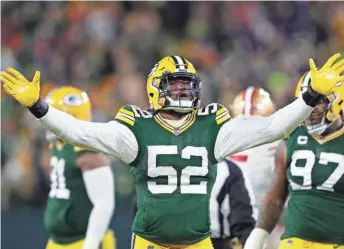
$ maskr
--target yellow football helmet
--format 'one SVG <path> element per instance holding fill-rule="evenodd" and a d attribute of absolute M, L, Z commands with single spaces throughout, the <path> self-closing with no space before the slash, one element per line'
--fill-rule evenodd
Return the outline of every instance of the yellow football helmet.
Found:
<path fill-rule="evenodd" d="M 303 123 L 311 135 L 315 135 L 319 136 L 324 133 L 325 130 L 332 124 L 339 119 L 342 119 L 343 114 L 344 110 L 344 92 L 343 87 L 336 87 L 333 92 L 329 94 L 322 99 L 326 104 L 326 108 L 322 112 L 322 116 L 320 121 L 315 123 L 314 118 L 312 122 L 312 117 L 313 113 L 317 111 L 318 113 L 321 111 L 315 109 L 309 117 Z M 300 97 L 302 93 L 306 91 L 310 84 L 311 80 L 311 74 L 309 70 L 301 77 L 297 85 L 295 92 L 295 97 Z M 314 114 L 315 117 L 318 114 Z"/>
<path fill-rule="evenodd" d="M 155 64 L 147 78 L 147 92 L 150 105 L 152 110 L 156 111 L 163 110 L 172 110 L 177 112 L 186 113 L 200 107 L 200 101 L 201 81 L 193 65 L 186 59 L 180 56 L 167 56 L 162 59 L 156 64 Z M 188 84 L 188 88 L 180 89 L 179 88 L 171 90 L 171 86 L 175 80 L 182 80 Z M 176 98 L 172 97 L 172 92 L 177 90 L 180 91 Z M 179 93 L 183 92 L 187 92 L 187 97 L 183 96 Z"/>
<path fill-rule="evenodd" d="M 71 115 L 78 119 L 89 121 L 91 120 L 91 103 L 87 94 L 87 93 L 78 88 L 70 86 L 64 86 L 57 88 L 53 89 L 47 94 L 46 101 L 51 105 L 58 109 Z"/>
<path fill-rule="evenodd" d="M 234 99 L 233 103 L 230 107 L 231 113 L 233 117 L 244 116 L 268 116 L 275 112 L 275 106 L 271 98 L 269 93 L 262 88 L 257 88 L 250 86 L 239 93 Z"/>

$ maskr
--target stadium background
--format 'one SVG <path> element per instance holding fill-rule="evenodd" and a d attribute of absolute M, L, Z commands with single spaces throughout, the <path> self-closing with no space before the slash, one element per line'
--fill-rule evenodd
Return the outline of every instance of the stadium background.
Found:
<path fill-rule="evenodd" d="M 196 66 L 203 80 L 203 104 L 217 101 L 228 106 L 239 91 L 249 85 L 263 87 L 270 92 L 278 107 L 282 107 L 293 99 L 294 87 L 299 77 L 308 67 L 308 57 L 315 57 L 318 64 L 323 63 L 333 53 L 344 50 L 344 3 L 336 2 L 141 2 L 1 2 L 1 71 L 12 65 L 30 78 L 36 69 L 42 71 L 42 93 L 46 93 L 55 86 L 71 84 L 81 87 L 89 93 L 93 106 L 93 121 L 107 121 L 112 119 L 120 106 L 129 103 L 144 108 L 148 106 L 145 89 L 145 78 L 154 63 L 164 56 L 178 54 L 186 57 Z M 43 249 L 47 239 L 43 226 L 43 210 L 48 191 L 49 154 L 44 131 L 27 111 L 2 92 L 1 97 L 1 249 Z M 133 186 L 126 166 L 114 159 L 117 198 L 115 215 L 112 225 L 118 235 L 118 249 L 128 249 L 131 223 L 131 209 Z"/>

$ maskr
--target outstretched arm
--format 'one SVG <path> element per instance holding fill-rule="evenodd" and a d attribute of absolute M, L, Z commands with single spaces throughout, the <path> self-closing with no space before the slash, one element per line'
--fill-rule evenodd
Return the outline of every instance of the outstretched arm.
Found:
<path fill-rule="evenodd" d="M 252 232 L 246 242 L 245 249 L 260 249 L 264 248 L 264 245 L 268 236 L 273 230 L 277 224 L 283 211 L 284 204 L 287 198 L 288 192 L 288 184 L 286 174 L 287 167 L 286 154 L 287 153 L 286 148 L 285 142 L 281 141 L 279 145 L 275 154 L 275 168 L 273 176 L 273 183 L 264 200 L 263 208 L 260 211 L 258 221 L 256 227 Z"/>
<path fill-rule="evenodd" d="M 45 115 L 41 117 L 36 112 L 43 112 L 43 108 L 39 111 L 40 107 L 39 107 L 33 112 L 46 129 L 51 131 L 61 139 L 71 144 L 89 149 L 103 152 L 117 157 L 121 159 L 126 163 L 131 163 L 136 158 L 138 151 L 138 145 L 135 137 L 132 131 L 127 127 L 116 121 L 111 121 L 107 123 L 98 123 L 79 120 L 64 112 L 60 111 L 53 107 L 43 103 L 42 105 L 46 105 L 47 110 Z M 34 109 L 33 105 L 30 109 Z M 42 102 L 45 100 L 39 100 Z"/>
<path fill-rule="evenodd" d="M 7 72 L 1 72 L 1 80 L 4 84 L 3 85 L 4 90 L 14 98 L 22 105 L 28 108 L 31 113 L 42 123 L 44 127 L 51 131 L 60 138 L 69 143 L 87 148 L 92 150 L 101 151 L 120 158 L 126 163 L 130 163 L 135 159 L 138 152 L 138 147 L 136 139 L 133 133 L 126 127 L 115 121 L 107 123 L 96 123 L 79 120 L 68 114 L 58 110 L 53 107 L 48 105 L 40 96 L 40 71 L 36 72 L 32 82 L 28 81 L 21 73 L 10 67 Z"/>
<path fill-rule="evenodd" d="M 313 108 L 304 96 L 295 100 L 295 101 L 268 117 L 257 117 L 237 118 L 233 119 L 222 126 L 218 134 L 215 145 L 215 156 L 219 161 L 227 156 L 244 150 L 249 148 L 268 143 L 284 138 L 289 134 L 302 122 L 307 118 L 313 109 Z"/>
<path fill-rule="evenodd" d="M 321 69 L 317 69 L 312 59 L 310 59 L 311 79 L 310 87 L 300 97 L 290 104 L 268 117 L 254 117 L 233 119 L 222 126 L 218 134 L 215 145 L 215 157 L 220 161 L 228 155 L 253 147 L 280 139 L 286 136 L 290 133 L 303 121 L 307 118 L 322 96 L 334 92 L 338 95 L 344 87 L 342 83 L 344 80 L 344 75 L 340 75 L 344 70 L 344 60 L 335 61 L 340 57 L 340 54 L 336 54 L 329 59 Z"/>

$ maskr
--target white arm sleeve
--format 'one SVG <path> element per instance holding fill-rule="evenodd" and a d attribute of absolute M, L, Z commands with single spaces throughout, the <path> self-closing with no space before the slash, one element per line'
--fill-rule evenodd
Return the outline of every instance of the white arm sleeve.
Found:
<path fill-rule="evenodd" d="M 220 129 L 215 144 L 214 153 L 217 160 L 220 161 L 227 156 L 240 151 L 253 147 L 280 139 L 288 135 L 302 122 L 307 118 L 313 109 L 313 108 L 307 105 L 302 98 L 298 98 L 290 104 L 268 117 L 258 117 L 238 118 L 231 120 L 223 125 Z"/>
<path fill-rule="evenodd" d="M 88 224 L 85 241 L 82 249 L 97 249 L 103 238 L 108 228 L 114 211 L 115 205 L 115 195 L 114 178 L 110 166 L 104 166 L 84 172 L 83 174 L 83 178 L 89 199 L 92 201 L 93 207 L 89 217 Z"/>
<path fill-rule="evenodd" d="M 64 112 L 60 111 L 49 105 L 49 110 L 45 116 L 39 119 L 45 128 L 51 131 L 58 137 L 71 144 L 85 148 L 99 151 L 118 157 L 126 163 L 131 163 L 136 158 L 138 151 L 138 144 L 135 136 L 129 128 L 116 121 L 111 121 L 107 123 L 98 123 L 79 120 Z"/>

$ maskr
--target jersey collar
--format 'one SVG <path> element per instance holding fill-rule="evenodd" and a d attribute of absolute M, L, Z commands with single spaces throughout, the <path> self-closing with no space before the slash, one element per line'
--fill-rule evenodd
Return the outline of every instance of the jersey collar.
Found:
<path fill-rule="evenodd" d="M 154 115 L 154 119 L 160 126 L 177 136 L 181 134 L 185 131 L 190 127 L 192 126 L 196 119 L 196 114 L 197 110 L 194 110 L 194 111 L 188 114 L 186 119 L 185 120 L 181 125 L 177 126 L 173 126 L 173 125 L 169 123 L 161 117 L 160 113 L 159 113 L 156 115 Z"/>
<path fill-rule="evenodd" d="M 344 134 L 344 125 L 342 128 L 326 136 L 322 137 L 312 136 L 314 140 L 316 140 L 319 144 L 323 144 L 336 138 Z"/>

